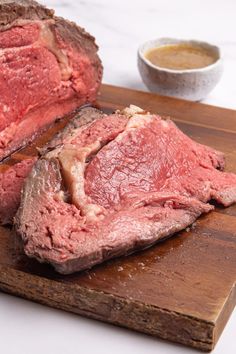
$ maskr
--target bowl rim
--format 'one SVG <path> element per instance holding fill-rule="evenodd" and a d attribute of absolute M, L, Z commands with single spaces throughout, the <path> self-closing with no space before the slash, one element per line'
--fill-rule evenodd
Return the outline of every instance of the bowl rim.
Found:
<path fill-rule="evenodd" d="M 191 73 L 195 73 L 208 71 L 212 69 L 222 63 L 223 59 L 222 54 L 220 47 L 215 44 L 210 43 L 205 41 L 194 39 L 187 39 L 189 38 L 184 39 L 169 37 L 160 37 L 150 40 L 146 41 L 138 47 L 138 56 L 149 66 L 156 70 L 165 72 L 170 73 L 178 74 Z M 215 62 L 211 64 L 201 68 L 187 69 L 180 69 L 182 70 L 166 68 L 155 65 L 149 60 L 145 57 L 144 52 L 143 50 L 146 45 L 153 43 L 153 44 L 149 49 L 153 48 L 158 47 L 158 45 L 154 44 L 158 41 L 173 41 L 173 44 L 184 43 L 190 43 L 194 45 L 203 46 L 207 46 L 212 48 L 217 51 L 218 51 L 218 58 Z M 164 46 L 166 44 L 160 44 L 159 47 L 160 46 Z M 172 43 L 167 43 L 170 44 Z"/>

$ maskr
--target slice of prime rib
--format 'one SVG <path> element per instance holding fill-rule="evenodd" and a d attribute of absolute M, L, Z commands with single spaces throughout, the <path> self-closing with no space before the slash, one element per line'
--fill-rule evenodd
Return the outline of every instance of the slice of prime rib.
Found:
<path fill-rule="evenodd" d="M 47 8 L 31 0 L 0 0 L 0 135 L 0 161 L 14 151 L 27 143 L 54 121 L 84 104 L 95 100 L 100 85 L 102 74 L 102 65 L 97 53 L 98 48 L 93 37 L 75 24 L 59 17 L 54 16 L 54 11 Z"/>
<path fill-rule="evenodd" d="M 135 106 L 131 106 L 123 111 L 108 116 L 93 108 L 84 108 L 65 130 L 46 147 L 41 158 L 37 161 L 25 184 L 20 205 L 15 221 L 16 229 L 23 241 L 25 253 L 29 256 L 53 265 L 58 272 L 66 274 L 88 268 L 105 260 L 116 256 L 125 255 L 142 248 L 148 247 L 157 241 L 172 235 L 190 225 L 203 213 L 210 212 L 214 207 L 206 202 L 212 199 L 227 206 L 236 201 L 236 175 L 222 172 L 224 165 L 223 154 L 193 141 L 179 130 L 171 120 L 163 120 L 157 115 L 150 114 Z"/>
<path fill-rule="evenodd" d="M 6 168 L 4 165 L 4 171 L 0 165 L 0 225 L 11 224 L 19 206 L 21 197 L 21 192 L 24 182 L 26 178 L 29 174 L 37 158 L 29 158 Z"/>

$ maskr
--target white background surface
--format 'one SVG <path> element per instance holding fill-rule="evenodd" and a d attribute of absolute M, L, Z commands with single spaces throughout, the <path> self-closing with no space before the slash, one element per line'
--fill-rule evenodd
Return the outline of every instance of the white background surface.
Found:
<path fill-rule="evenodd" d="M 139 0 L 135 1 L 123 0 L 116 1 L 108 0 L 46 0 L 42 2 L 56 9 L 58 14 L 78 22 L 82 26 L 96 36 L 105 69 L 103 82 L 145 90 L 138 73 L 136 65 L 136 55 L 137 47 L 146 40 L 163 36 L 200 39 L 209 41 L 218 44 L 222 48 L 225 59 L 225 70 L 221 82 L 204 102 L 227 107 L 236 108 L 236 0 L 175 0 Z M 103 354 L 129 353 L 144 354 L 185 354 L 196 353 L 196 351 L 123 329 L 52 309 L 0 293 L 0 354 L 73 354 L 77 353 L 84 354 L 90 353 Z M 227 325 L 213 354 L 236 354 L 236 310 Z"/>

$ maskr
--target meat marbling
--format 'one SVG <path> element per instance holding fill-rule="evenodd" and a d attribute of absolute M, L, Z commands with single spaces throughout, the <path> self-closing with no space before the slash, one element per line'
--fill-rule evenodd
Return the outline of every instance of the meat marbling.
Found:
<path fill-rule="evenodd" d="M 192 224 L 203 213 L 208 212 L 214 208 L 208 201 L 212 199 L 227 206 L 236 201 L 236 175 L 222 172 L 224 165 L 224 157 L 222 153 L 195 142 L 180 131 L 171 120 L 163 120 L 157 115 L 150 114 L 135 106 L 131 106 L 123 111 L 108 116 L 93 108 L 84 108 L 69 124 L 66 129 L 45 148 L 43 156 L 38 160 L 26 182 L 22 196 L 21 204 L 15 219 L 15 226 L 23 241 L 26 254 L 43 262 L 51 263 L 58 272 L 66 274 L 88 268 L 105 260 L 116 256 L 128 254 L 141 248 L 147 247 L 161 239 L 168 237 Z"/>
<path fill-rule="evenodd" d="M 85 103 L 94 101 L 100 85 L 102 74 L 102 65 L 97 53 L 97 48 L 93 37 L 75 24 L 59 17 L 54 16 L 54 12 L 31 0 L 0 0 L 0 118 L 0 160 L 31 140 L 46 127 L 57 119 Z"/>

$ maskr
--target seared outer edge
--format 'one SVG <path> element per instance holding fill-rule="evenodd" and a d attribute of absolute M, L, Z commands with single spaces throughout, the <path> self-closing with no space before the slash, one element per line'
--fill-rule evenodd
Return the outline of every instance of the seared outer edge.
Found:
<path fill-rule="evenodd" d="M 103 67 L 100 59 L 98 55 L 97 56 L 98 47 L 95 42 L 95 38 L 87 32 L 86 33 L 85 29 L 79 26 L 75 23 L 65 19 L 61 17 L 54 16 L 55 22 L 52 26 L 56 28 L 60 34 L 61 37 L 66 41 L 70 42 L 73 47 L 78 50 L 85 53 L 90 58 L 91 64 L 94 68 L 97 75 L 96 81 L 99 83 L 101 82 L 103 71 Z"/>
<path fill-rule="evenodd" d="M 14 218 L 14 225 L 15 229 L 21 236 L 24 241 L 25 237 L 24 233 L 18 232 L 20 230 L 21 226 L 21 219 L 24 218 L 25 208 L 26 204 L 29 208 L 33 206 L 28 201 L 28 196 L 34 193 L 37 194 L 39 189 L 40 182 L 41 182 L 39 178 L 35 178 L 38 176 L 36 175 L 41 176 L 41 172 L 42 166 L 45 162 L 45 159 L 41 158 L 34 165 L 31 171 L 27 177 L 21 192 L 21 202 L 15 217 Z M 52 157 L 51 161 L 54 167 L 55 174 L 57 175 L 56 179 L 58 184 L 58 189 L 60 189 L 62 185 L 62 178 L 61 176 L 59 163 L 57 159 L 53 158 Z"/>
<path fill-rule="evenodd" d="M 16 20 L 22 19 L 29 20 L 42 20 L 49 19 L 53 18 L 54 10 L 49 9 L 33 0 L 19 0 L 15 1 L 11 0 L 0 0 L 0 26 L 5 26 L 12 23 Z"/>
<path fill-rule="evenodd" d="M 83 126 L 90 123 L 104 115 L 104 113 L 95 108 L 89 107 L 85 107 L 79 111 L 73 119 L 67 124 L 65 128 L 56 135 L 44 148 L 40 150 L 42 157 L 35 164 L 31 172 L 26 179 L 24 185 L 23 189 L 21 193 L 21 201 L 20 206 L 16 215 L 14 219 L 14 225 L 17 233 L 22 234 L 19 232 L 21 225 L 21 220 L 23 216 L 23 213 L 28 194 L 35 180 L 34 177 L 40 168 L 42 159 L 46 158 L 46 154 L 57 147 L 63 145 L 63 139 L 69 136 L 73 135 L 73 132 Z M 57 162 L 58 168 L 58 173 L 59 173 L 58 178 L 61 183 L 61 176 L 59 172 L 59 164 L 56 159 L 53 159 L 56 164 Z M 34 187 L 37 189 L 37 186 Z"/>

